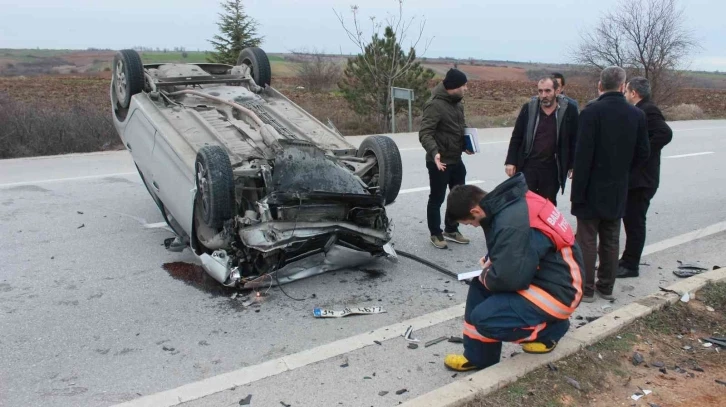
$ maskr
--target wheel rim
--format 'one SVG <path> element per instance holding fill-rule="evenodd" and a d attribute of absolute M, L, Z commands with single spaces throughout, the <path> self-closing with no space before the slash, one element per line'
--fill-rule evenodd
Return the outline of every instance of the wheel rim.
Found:
<path fill-rule="evenodd" d="M 120 100 L 125 100 L 126 96 L 127 79 L 126 76 L 123 61 L 119 60 L 116 66 L 116 78 L 115 76 L 116 84 L 116 91 L 117 95 Z"/>
<path fill-rule="evenodd" d="M 255 78 L 255 74 L 252 62 L 251 60 L 246 58 L 246 59 L 243 60 L 242 63 L 248 66 L 250 70 L 250 75 L 253 79 Z"/>
<path fill-rule="evenodd" d="M 207 171 L 202 163 L 198 163 L 197 176 L 197 181 L 202 203 L 202 207 L 203 213 L 207 216 L 209 212 L 210 202 L 208 183 L 207 175 Z"/>
<path fill-rule="evenodd" d="M 376 159 L 376 163 L 369 171 L 364 174 L 363 179 L 369 187 L 380 187 L 379 173 L 380 175 L 380 164 L 375 154 L 372 150 L 366 150 L 363 156 L 365 158 L 372 157 Z"/>

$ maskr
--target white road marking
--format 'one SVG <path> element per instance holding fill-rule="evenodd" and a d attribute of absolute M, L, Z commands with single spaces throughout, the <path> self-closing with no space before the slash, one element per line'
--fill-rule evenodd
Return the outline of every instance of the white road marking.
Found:
<path fill-rule="evenodd" d="M 3 184 L 0 184 L 0 188 L 6 188 L 20 186 L 33 185 L 38 184 L 60 182 L 73 181 L 95 179 L 118 176 L 126 176 L 130 175 L 139 174 L 136 172 L 128 172 L 124 173 L 115 173 L 100 175 L 85 176 L 79 177 L 62 178 L 42 180 L 28 181 L 19 182 Z"/>
<path fill-rule="evenodd" d="M 145 224 L 144 227 L 150 229 L 160 228 L 164 228 L 169 229 L 169 228 L 166 222 L 157 222 L 159 223 Z"/>
<path fill-rule="evenodd" d="M 419 192 L 428 191 L 430 190 L 430 187 L 420 187 L 416 188 L 413 188 L 401 190 L 399 191 L 399 195 L 404 194 Z M 485 183 L 485 181 L 479 180 L 471 180 L 473 181 L 468 181 L 465 183 L 470 184 L 480 184 Z"/>
<path fill-rule="evenodd" d="M 409 326 L 414 326 L 417 330 L 433 326 L 463 316 L 465 302 L 453 307 L 427 314 L 402 322 L 382 327 L 370 332 L 343 339 L 290 355 L 208 378 L 169 390 L 139 398 L 112 407 L 170 407 L 201 398 L 223 391 L 257 381 L 351 352 L 374 344 L 374 339 L 380 342 L 401 336 Z M 646 246 L 643 251 L 643 257 L 665 250 L 705 237 L 726 231 L 726 222 L 721 222 L 713 225 Z"/>
<path fill-rule="evenodd" d="M 690 157 L 706 155 L 714 154 L 714 152 L 698 152 L 700 153 L 695 153 L 676 155 L 664 157 L 667 158 L 679 158 Z"/>

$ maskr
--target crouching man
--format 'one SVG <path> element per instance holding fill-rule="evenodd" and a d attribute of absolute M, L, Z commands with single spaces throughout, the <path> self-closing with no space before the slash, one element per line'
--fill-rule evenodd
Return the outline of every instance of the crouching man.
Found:
<path fill-rule="evenodd" d="M 583 257 L 570 225 L 561 213 L 549 201 L 528 190 L 524 177 L 520 172 L 488 193 L 473 185 L 457 186 L 451 191 L 447 201 L 447 215 L 460 223 L 483 228 L 489 255 L 479 261 L 483 269 L 481 276 L 471 282 L 465 309 L 464 338 L 464 355 L 447 355 L 445 365 L 451 369 L 461 371 L 486 368 L 499 362 L 503 341 L 521 344 L 525 353 L 550 353 L 568 330 L 570 316 L 579 304 L 583 293 Z"/>

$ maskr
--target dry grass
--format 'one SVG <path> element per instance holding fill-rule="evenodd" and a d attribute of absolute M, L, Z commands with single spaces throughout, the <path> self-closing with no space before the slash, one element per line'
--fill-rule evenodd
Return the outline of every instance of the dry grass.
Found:
<path fill-rule="evenodd" d="M 681 104 L 675 106 L 669 107 L 663 110 L 663 113 L 667 121 L 690 120 L 703 120 L 706 116 L 703 110 L 698 105 L 692 104 Z"/>

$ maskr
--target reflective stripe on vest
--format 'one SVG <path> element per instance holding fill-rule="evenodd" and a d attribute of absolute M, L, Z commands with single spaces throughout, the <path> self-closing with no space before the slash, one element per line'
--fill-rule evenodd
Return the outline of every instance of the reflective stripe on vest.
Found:
<path fill-rule="evenodd" d="M 483 336 L 478 332 L 474 326 L 464 321 L 464 327 L 463 334 L 471 339 L 486 343 L 496 343 L 501 341 L 488 338 Z"/>
<path fill-rule="evenodd" d="M 518 293 L 542 310 L 552 316 L 559 319 L 568 319 L 570 315 L 574 312 L 574 308 L 566 306 L 557 300 L 541 288 L 531 284 L 528 289 L 518 291 Z"/>

